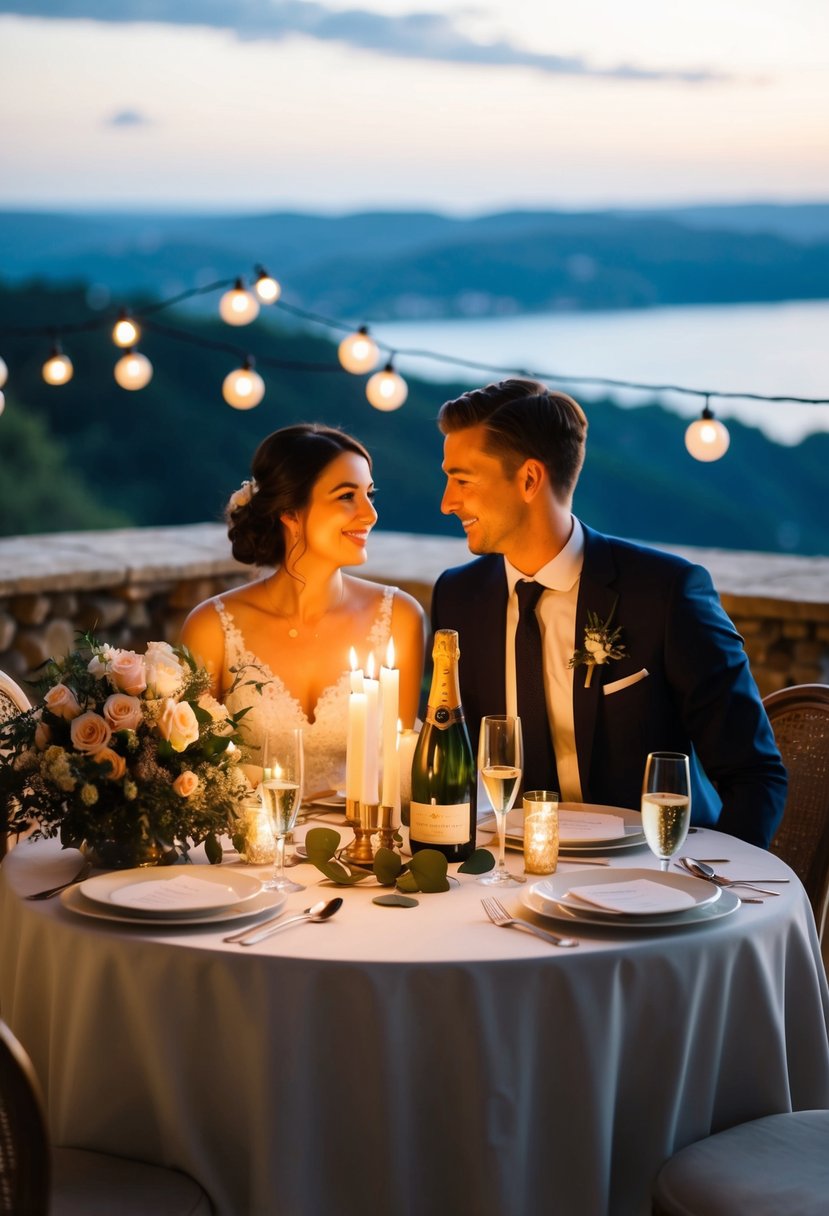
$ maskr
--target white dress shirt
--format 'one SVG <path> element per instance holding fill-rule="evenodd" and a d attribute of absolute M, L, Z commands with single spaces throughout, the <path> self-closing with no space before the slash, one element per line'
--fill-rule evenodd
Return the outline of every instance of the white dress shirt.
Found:
<path fill-rule="evenodd" d="M 547 588 L 541 595 L 535 610 L 541 633 L 544 661 L 544 682 L 548 719 L 551 724 L 561 801 L 581 801 L 581 789 L 576 751 L 573 706 L 573 690 L 574 670 L 567 665 L 575 649 L 575 620 L 580 577 L 583 565 L 584 535 L 580 522 L 573 516 L 572 530 L 568 541 L 558 555 L 531 576 L 519 571 L 504 558 L 509 593 L 506 621 L 506 709 L 508 714 L 517 714 L 515 638 L 519 609 L 515 586 L 521 579 L 532 579 Z"/>

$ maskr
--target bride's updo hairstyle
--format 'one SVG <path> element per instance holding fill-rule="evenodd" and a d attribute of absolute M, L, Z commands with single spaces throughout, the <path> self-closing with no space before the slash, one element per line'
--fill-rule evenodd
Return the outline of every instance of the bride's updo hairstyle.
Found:
<path fill-rule="evenodd" d="M 230 497 L 225 513 L 234 559 L 246 564 L 269 567 L 282 564 L 285 556 L 284 532 L 280 517 L 283 513 L 302 510 L 308 505 L 313 488 L 324 469 L 343 452 L 351 452 L 364 458 L 371 470 L 372 464 L 370 455 L 360 442 L 342 431 L 314 423 L 303 423 L 277 430 L 264 439 L 256 450 L 252 462 L 252 478 Z"/>

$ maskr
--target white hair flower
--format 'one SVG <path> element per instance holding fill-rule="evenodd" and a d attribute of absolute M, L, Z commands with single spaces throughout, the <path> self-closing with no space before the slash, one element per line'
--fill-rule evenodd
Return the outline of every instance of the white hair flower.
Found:
<path fill-rule="evenodd" d="M 239 489 L 232 494 L 229 500 L 229 508 L 231 512 L 234 512 L 250 503 L 251 499 L 258 489 L 255 479 L 251 479 L 243 481 Z"/>

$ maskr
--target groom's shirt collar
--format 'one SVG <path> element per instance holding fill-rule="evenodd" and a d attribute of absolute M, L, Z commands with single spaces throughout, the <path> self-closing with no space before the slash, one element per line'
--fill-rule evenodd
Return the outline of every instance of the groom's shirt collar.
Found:
<path fill-rule="evenodd" d="M 543 566 L 532 576 L 525 574 L 512 565 L 505 556 L 504 563 L 508 586 L 508 592 L 511 597 L 518 581 L 529 579 L 540 583 L 546 588 L 562 592 L 569 592 L 578 581 L 582 570 L 585 544 L 584 531 L 580 522 L 575 516 L 571 516 L 572 526 L 569 539 L 560 552 L 550 561 Z"/>

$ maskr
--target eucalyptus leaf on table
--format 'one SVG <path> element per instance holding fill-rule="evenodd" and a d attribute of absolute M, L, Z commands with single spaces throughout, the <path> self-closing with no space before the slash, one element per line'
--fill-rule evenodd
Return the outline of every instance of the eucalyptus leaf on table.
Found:
<path fill-rule="evenodd" d="M 344 862 L 339 855 L 341 835 L 332 828 L 313 828 L 306 834 L 305 847 L 308 859 L 331 881 L 340 885 L 355 885 L 372 876 L 381 886 L 393 887 L 409 896 L 415 892 L 432 893 L 450 890 L 446 858 L 436 850 L 422 848 L 406 863 L 395 851 L 385 848 L 378 849 L 370 869 Z M 494 860 L 489 850 L 477 850 L 460 868 L 460 872 L 478 874 L 492 868 Z M 382 901 L 392 906 L 414 906 L 391 896 Z"/>

